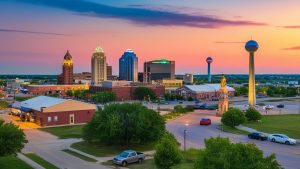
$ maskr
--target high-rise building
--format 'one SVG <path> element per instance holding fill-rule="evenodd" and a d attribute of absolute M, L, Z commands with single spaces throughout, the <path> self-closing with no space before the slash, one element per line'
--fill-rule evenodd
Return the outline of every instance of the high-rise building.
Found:
<path fill-rule="evenodd" d="M 71 54 L 67 51 L 64 57 L 62 68 L 62 73 L 63 74 L 59 75 L 58 80 L 58 84 L 69 85 L 73 84 L 73 63 Z"/>
<path fill-rule="evenodd" d="M 193 78 L 194 78 L 193 74 L 190 74 L 188 73 L 184 75 L 183 78 L 184 84 L 193 84 Z"/>
<path fill-rule="evenodd" d="M 252 107 L 256 105 L 256 99 L 255 82 L 255 74 L 254 57 L 254 52 L 256 52 L 258 50 L 259 46 L 257 42 L 253 40 L 251 40 L 246 43 L 245 48 L 249 53 L 249 82 L 248 99 L 248 105 Z"/>
<path fill-rule="evenodd" d="M 213 61 L 214 60 L 210 57 L 207 57 L 206 61 L 208 65 L 208 81 L 210 84 L 211 80 L 211 64 Z"/>
<path fill-rule="evenodd" d="M 219 97 L 218 110 L 216 116 L 222 116 L 226 111 L 227 113 L 229 105 L 228 96 L 228 92 L 226 84 L 226 79 L 223 73 L 222 75 L 220 85 L 219 93 Z"/>
<path fill-rule="evenodd" d="M 171 79 L 175 79 L 175 61 L 171 61 L 164 59 L 160 59 L 162 60 L 157 60 L 146 62 L 144 64 L 144 82 L 149 83 L 153 80 Z"/>
<path fill-rule="evenodd" d="M 106 57 L 104 52 L 102 48 L 101 47 L 97 47 L 95 50 L 95 51 L 92 56 L 91 63 L 92 80 L 92 84 L 98 84 L 103 81 L 107 80 L 107 68 Z"/>
<path fill-rule="evenodd" d="M 136 82 L 138 81 L 138 59 L 136 55 L 131 49 L 127 49 L 124 53 L 119 60 L 119 78 L 120 80 L 124 80 Z"/>

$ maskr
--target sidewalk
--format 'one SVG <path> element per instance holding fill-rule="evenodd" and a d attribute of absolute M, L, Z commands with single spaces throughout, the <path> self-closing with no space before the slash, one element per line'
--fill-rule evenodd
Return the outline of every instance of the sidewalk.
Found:
<path fill-rule="evenodd" d="M 41 166 L 24 155 L 20 153 L 17 154 L 17 155 L 19 159 L 20 159 L 35 169 L 45 169 L 45 168 Z"/>

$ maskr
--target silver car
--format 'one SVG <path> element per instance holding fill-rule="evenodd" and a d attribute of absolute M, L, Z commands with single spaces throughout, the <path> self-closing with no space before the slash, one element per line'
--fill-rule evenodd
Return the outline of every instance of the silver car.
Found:
<path fill-rule="evenodd" d="M 297 141 L 294 139 L 290 138 L 286 135 L 282 134 L 270 134 L 268 137 L 269 140 L 273 142 L 283 143 L 289 145 L 293 145 L 297 144 Z"/>

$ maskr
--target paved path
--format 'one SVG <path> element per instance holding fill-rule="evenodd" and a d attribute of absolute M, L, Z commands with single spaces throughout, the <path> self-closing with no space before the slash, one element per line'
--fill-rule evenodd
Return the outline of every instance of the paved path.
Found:
<path fill-rule="evenodd" d="M 198 110 L 193 113 L 190 113 L 167 123 L 167 128 L 170 132 L 174 134 L 179 142 L 183 143 L 183 133 L 184 129 L 187 129 L 187 148 L 204 148 L 204 139 L 207 138 L 220 136 L 223 137 L 229 137 L 231 141 L 235 142 L 254 143 L 267 155 L 274 153 L 276 154 L 278 160 L 283 167 L 287 169 L 300 169 L 299 160 L 300 162 L 300 145 L 292 146 L 264 141 L 253 140 L 249 139 L 244 135 L 238 135 L 230 133 L 223 132 L 219 129 L 218 125 L 220 124 L 220 118 L 215 116 L 215 112 L 213 111 Z M 212 125 L 208 126 L 199 126 L 199 120 L 204 117 L 212 119 Z M 185 126 L 188 122 L 189 126 Z"/>
<path fill-rule="evenodd" d="M 45 168 L 41 166 L 34 161 L 33 161 L 21 153 L 18 153 L 17 155 L 19 159 L 20 159 L 25 162 L 33 168 L 36 169 L 45 169 Z"/>
<path fill-rule="evenodd" d="M 24 153 L 33 152 L 37 154 L 46 160 L 53 164 L 62 169 L 107 169 L 108 167 L 98 164 L 100 163 L 88 162 L 80 159 L 62 151 L 60 150 L 67 149 L 72 143 L 80 141 L 78 140 L 80 139 L 59 139 L 56 137 L 48 133 L 35 129 L 27 129 L 23 131 L 26 133 L 27 138 L 29 142 L 25 147 L 23 150 Z"/>

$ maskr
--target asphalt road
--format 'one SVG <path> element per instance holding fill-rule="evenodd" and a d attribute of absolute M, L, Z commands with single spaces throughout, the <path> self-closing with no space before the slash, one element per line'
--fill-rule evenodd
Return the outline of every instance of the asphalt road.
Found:
<path fill-rule="evenodd" d="M 272 153 L 276 154 L 277 159 L 284 168 L 289 169 L 300 169 L 300 145 L 291 146 L 282 144 L 274 143 L 267 141 L 261 141 L 249 139 L 244 135 L 240 135 L 223 132 L 217 127 L 220 123 L 220 118 L 215 116 L 215 111 L 199 110 L 181 117 L 167 123 L 167 130 L 174 134 L 177 139 L 181 143 L 183 149 L 183 137 L 184 129 L 187 129 L 187 139 L 186 144 L 187 148 L 204 148 L 204 139 L 212 137 L 216 137 L 218 136 L 225 137 L 229 137 L 231 141 L 235 142 L 254 143 L 262 150 L 263 150 L 266 156 Z M 204 117 L 210 118 L 212 121 L 212 125 L 208 126 L 199 126 L 199 120 Z M 188 126 L 185 125 L 188 124 Z"/>

